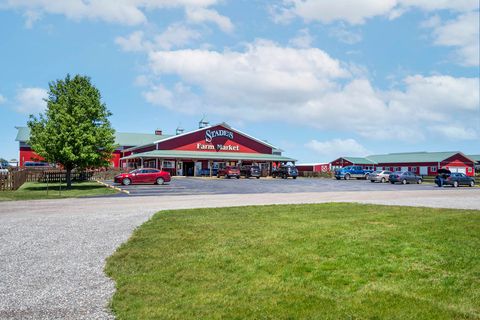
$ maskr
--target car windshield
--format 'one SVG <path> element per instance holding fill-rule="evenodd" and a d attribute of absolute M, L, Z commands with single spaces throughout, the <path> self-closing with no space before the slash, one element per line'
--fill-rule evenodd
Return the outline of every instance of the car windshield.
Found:
<path fill-rule="evenodd" d="M 129 173 L 131 174 L 140 173 L 142 169 L 136 169 L 130 172 Z"/>
<path fill-rule="evenodd" d="M 231 170 L 238 170 L 238 167 L 234 166 L 230 167 Z"/>
<path fill-rule="evenodd" d="M 376 170 L 378 171 L 373 171 L 372 174 L 379 174 L 383 172 L 380 170 Z"/>

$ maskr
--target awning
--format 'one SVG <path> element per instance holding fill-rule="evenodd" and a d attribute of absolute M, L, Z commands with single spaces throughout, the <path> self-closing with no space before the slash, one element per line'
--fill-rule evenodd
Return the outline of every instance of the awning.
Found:
<path fill-rule="evenodd" d="M 146 152 L 134 154 L 121 158 L 121 160 L 126 160 L 140 158 L 152 158 L 175 159 L 184 159 L 207 160 L 233 160 L 262 161 L 285 162 L 295 162 L 296 160 L 291 158 L 278 155 L 269 154 L 247 153 L 223 152 L 206 152 L 190 151 L 168 150 L 155 150 Z"/>

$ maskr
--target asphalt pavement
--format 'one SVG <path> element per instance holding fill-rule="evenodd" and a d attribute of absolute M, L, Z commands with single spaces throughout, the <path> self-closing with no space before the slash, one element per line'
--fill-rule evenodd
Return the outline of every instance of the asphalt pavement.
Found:
<path fill-rule="evenodd" d="M 431 183 L 401 185 L 397 184 L 393 185 L 389 183 L 374 183 L 364 180 L 342 180 L 313 178 L 281 179 L 265 178 L 257 179 L 253 178 L 247 179 L 204 178 L 196 177 L 172 177 L 172 181 L 164 185 L 143 184 L 135 185 L 123 186 L 119 184 L 114 184 L 112 180 L 104 181 L 105 183 L 119 187 L 123 190 L 128 191 L 131 196 L 153 196 L 176 195 L 189 195 L 242 194 L 265 193 L 291 193 L 314 192 L 369 191 L 388 191 L 421 190 L 436 190 L 441 189 Z"/>

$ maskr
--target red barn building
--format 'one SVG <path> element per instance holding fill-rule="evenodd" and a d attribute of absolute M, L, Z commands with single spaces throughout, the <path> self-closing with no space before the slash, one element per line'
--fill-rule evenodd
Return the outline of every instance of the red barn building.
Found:
<path fill-rule="evenodd" d="M 436 175 L 439 168 L 446 168 L 453 172 L 462 172 L 469 176 L 474 176 L 475 172 L 475 160 L 459 151 L 451 152 L 422 152 L 400 153 L 394 153 L 379 155 L 371 155 L 363 158 L 359 157 L 341 157 L 331 162 L 332 169 L 352 165 L 360 165 L 367 169 L 398 171 L 410 171 L 420 175 Z"/>
<path fill-rule="evenodd" d="M 299 172 L 316 172 L 325 173 L 330 172 L 330 163 L 313 163 L 309 164 L 297 164 L 296 166 Z"/>
<path fill-rule="evenodd" d="M 169 171 L 173 175 L 197 175 L 229 165 L 250 164 L 258 164 L 262 170 L 270 172 L 276 166 L 282 163 L 293 162 L 297 160 L 282 156 L 282 150 L 265 141 L 253 137 L 231 127 L 226 123 L 210 126 L 204 122 L 205 127 L 190 132 L 173 135 L 164 135 L 159 129 L 153 134 L 115 132 L 115 140 L 118 147 L 112 155 L 111 163 L 113 167 L 122 167 L 127 169 L 139 167 L 153 167 Z M 19 158 L 20 166 L 24 166 L 25 162 L 43 160 L 30 147 L 27 143 L 30 135 L 30 130 L 26 127 L 17 127 L 18 131 L 16 140 L 19 144 Z"/>
<path fill-rule="evenodd" d="M 213 170 L 229 165 L 256 164 L 264 171 L 270 172 L 272 168 L 282 163 L 290 162 L 294 163 L 296 160 L 282 156 L 281 150 L 267 142 L 258 139 L 231 127 L 225 123 L 208 126 L 186 133 L 159 139 L 153 142 L 122 150 L 121 166 L 129 168 L 138 167 L 152 167 L 170 171 L 171 175 L 189 175 L 212 174 Z"/>

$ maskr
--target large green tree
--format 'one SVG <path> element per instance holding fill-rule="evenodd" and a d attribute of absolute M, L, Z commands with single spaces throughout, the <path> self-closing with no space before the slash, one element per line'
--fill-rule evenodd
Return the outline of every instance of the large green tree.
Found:
<path fill-rule="evenodd" d="M 71 187 L 71 171 L 76 168 L 80 169 L 105 166 L 109 165 L 111 155 L 115 148 L 114 141 L 114 132 L 108 119 L 111 114 L 107 109 L 105 104 L 101 102 L 101 95 L 98 89 L 93 86 L 89 77 L 77 75 L 72 78 L 67 75 L 65 79 L 55 81 L 50 83 L 47 101 L 47 108 L 44 114 L 36 116 L 31 115 L 28 124 L 31 132 L 29 144 L 35 152 L 50 162 L 61 164 L 65 168 L 67 187 Z"/>

